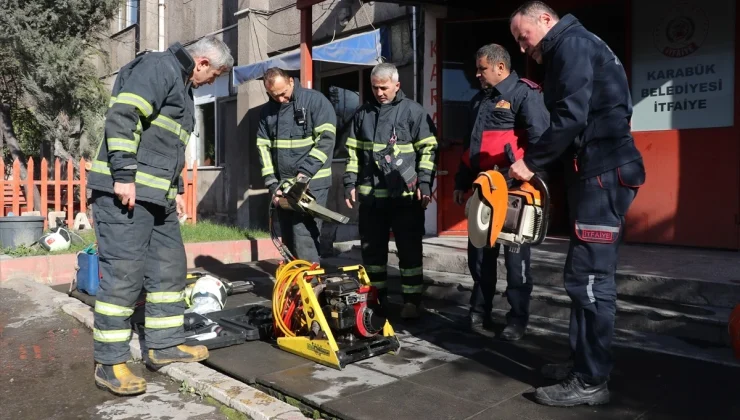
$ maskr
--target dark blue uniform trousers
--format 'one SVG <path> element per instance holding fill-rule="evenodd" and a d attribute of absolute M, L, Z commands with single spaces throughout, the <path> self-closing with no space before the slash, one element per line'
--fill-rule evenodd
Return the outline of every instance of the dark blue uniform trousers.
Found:
<path fill-rule="evenodd" d="M 617 293 L 615 279 L 619 243 L 623 233 L 625 216 L 646 176 L 642 160 L 637 160 L 591 178 L 570 183 L 567 189 L 570 221 L 573 227 L 564 272 L 565 288 L 571 300 L 570 343 L 574 365 L 573 372 L 587 383 L 598 384 L 608 380 L 613 364 L 611 349 L 615 321 Z"/>
<path fill-rule="evenodd" d="M 529 245 L 522 245 L 518 254 L 511 252 L 508 246 L 504 246 L 504 256 L 507 273 L 507 288 L 505 293 L 511 308 L 507 315 L 507 323 L 517 323 L 523 326 L 527 325 L 529 314 L 529 303 L 533 286 L 530 273 L 530 249 Z M 502 245 L 498 244 L 492 248 L 476 248 L 468 241 L 468 263 L 470 272 L 474 281 L 474 286 L 470 301 L 470 313 L 486 315 L 491 312 L 497 281 L 497 259 Z"/>
<path fill-rule="evenodd" d="M 278 208 L 278 218 L 280 226 L 280 232 L 282 236 L 282 241 L 296 258 L 311 262 L 319 262 L 320 258 L 320 238 L 323 221 L 307 214 Z M 310 190 L 317 204 L 322 206 L 326 206 L 329 189 L 326 188 L 315 190 Z"/>

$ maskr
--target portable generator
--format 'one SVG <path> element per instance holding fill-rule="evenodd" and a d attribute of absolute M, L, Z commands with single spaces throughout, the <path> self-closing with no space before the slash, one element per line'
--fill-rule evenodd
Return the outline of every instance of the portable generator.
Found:
<path fill-rule="evenodd" d="M 276 324 L 277 344 L 281 349 L 340 370 L 351 363 L 385 353 L 394 352 L 400 349 L 400 344 L 378 301 L 377 289 L 371 285 L 364 268 L 359 265 L 340 267 L 336 273 L 329 273 L 303 261 L 295 260 L 279 266 L 273 297 L 273 318 Z"/>

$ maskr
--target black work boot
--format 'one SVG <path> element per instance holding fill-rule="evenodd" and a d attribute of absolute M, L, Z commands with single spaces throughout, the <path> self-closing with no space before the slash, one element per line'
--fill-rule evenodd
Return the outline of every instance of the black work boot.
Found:
<path fill-rule="evenodd" d="M 537 388 L 535 392 L 535 400 L 540 404 L 559 407 L 567 407 L 585 404 L 590 405 L 598 405 L 608 403 L 610 399 L 610 395 L 606 381 L 597 385 L 591 385 L 586 383 L 579 377 L 572 373 L 562 382 L 551 386 L 545 387 Z"/>
<path fill-rule="evenodd" d="M 150 349 L 148 352 L 149 366 L 155 370 L 157 370 L 168 364 L 178 362 L 186 363 L 193 362 L 198 362 L 207 359 L 209 355 L 207 347 L 201 345 L 195 346 L 180 345 L 162 349 Z"/>
<path fill-rule="evenodd" d="M 96 363 L 94 375 L 96 386 L 101 389 L 107 390 L 115 395 L 122 396 L 128 396 L 141 394 L 145 392 L 147 384 L 146 380 L 133 374 L 125 363 L 113 365 L 105 365 Z"/>
<path fill-rule="evenodd" d="M 471 312 L 469 315 L 467 320 L 469 329 L 473 331 L 486 330 L 491 330 L 494 324 L 490 313 L 486 314 L 474 313 Z"/>
<path fill-rule="evenodd" d="M 545 378 L 554 380 L 561 381 L 567 378 L 570 373 L 572 369 L 574 364 L 572 359 L 562 363 L 545 364 L 541 369 L 541 373 Z"/>
<path fill-rule="evenodd" d="M 525 326 L 515 322 L 510 322 L 501 333 L 500 338 L 507 341 L 516 341 L 522 338 L 525 334 L 526 327 Z"/>

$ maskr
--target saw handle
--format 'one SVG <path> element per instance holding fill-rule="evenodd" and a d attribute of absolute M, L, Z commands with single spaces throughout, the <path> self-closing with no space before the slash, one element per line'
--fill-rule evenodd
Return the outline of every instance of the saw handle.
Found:
<path fill-rule="evenodd" d="M 550 197 L 549 190 L 545 182 L 539 175 L 535 174 L 529 181 L 541 194 L 541 206 L 543 210 L 543 215 L 542 226 L 539 235 L 531 242 L 530 246 L 536 246 L 542 243 L 546 236 L 549 225 L 550 205 Z"/>

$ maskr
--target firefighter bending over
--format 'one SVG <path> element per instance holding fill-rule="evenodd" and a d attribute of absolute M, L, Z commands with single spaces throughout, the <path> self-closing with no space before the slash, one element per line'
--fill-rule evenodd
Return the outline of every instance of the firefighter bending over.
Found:
<path fill-rule="evenodd" d="M 209 357 L 206 346 L 184 346 L 184 294 L 186 271 L 186 256 L 177 217 L 184 211 L 182 171 L 185 161 L 185 149 L 194 125 L 192 88 L 212 83 L 220 74 L 228 72 L 233 63 L 229 48 L 217 38 L 207 37 L 186 48 L 175 42 L 167 51 L 150 53 L 138 57 L 121 68 L 114 85 L 105 124 L 105 137 L 92 164 L 88 178 L 102 275 L 94 311 L 94 337 L 95 381 L 97 386 L 120 395 L 138 394 L 146 391 L 146 381 L 132 373 L 127 367 L 131 334 L 130 319 L 142 288 L 146 289 L 145 334 L 148 362 L 154 369 L 173 362 L 197 362 Z"/>

